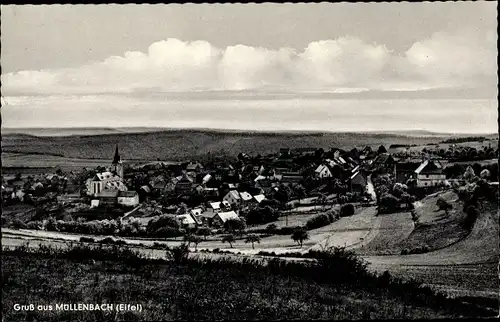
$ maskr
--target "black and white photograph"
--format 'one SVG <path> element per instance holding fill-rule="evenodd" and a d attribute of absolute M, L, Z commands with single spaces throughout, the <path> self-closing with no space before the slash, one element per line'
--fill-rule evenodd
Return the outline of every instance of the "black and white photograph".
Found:
<path fill-rule="evenodd" d="M 1 219 L 2 321 L 134 321 L 483 319 L 499 317 L 499 157 L 497 1 L 444 1 L 440 2 L 393 2 L 94 4 L 1 5 Z"/>

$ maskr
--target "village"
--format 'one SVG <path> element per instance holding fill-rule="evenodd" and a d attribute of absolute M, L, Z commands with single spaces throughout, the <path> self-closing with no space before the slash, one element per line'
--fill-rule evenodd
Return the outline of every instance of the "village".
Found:
<path fill-rule="evenodd" d="M 206 162 L 192 161 L 178 163 L 157 161 L 133 166 L 122 161 L 118 145 L 109 166 L 67 173 L 60 170 L 48 175 L 2 177 L 2 199 L 6 216 L 2 216 L 2 226 L 13 228 L 43 229 L 54 231 L 128 237 L 175 238 L 182 236 L 228 236 L 223 234 L 263 233 L 270 234 L 292 234 L 296 231 L 327 225 L 340 217 L 352 215 L 362 207 L 377 206 L 378 214 L 397 211 L 411 211 L 414 202 L 432 193 L 463 185 L 466 173 L 479 176 L 497 190 L 498 169 L 495 163 L 480 162 L 498 157 L 498 149 L 494 150 L 491 143 L 484 141 L 483 148 L 475 149 L 459 143 L 445 144 L 447 148 L 423 148 L 397 145 L 357 148 L 347 151 L 335 148 L 325 151 L 321 148 L 279 149 L 275 154 L 251 156 L 241 152 L 232 161 L 216 157 Z M 301 224 L 297 224 L 296 218 L 305 218 Z"/>

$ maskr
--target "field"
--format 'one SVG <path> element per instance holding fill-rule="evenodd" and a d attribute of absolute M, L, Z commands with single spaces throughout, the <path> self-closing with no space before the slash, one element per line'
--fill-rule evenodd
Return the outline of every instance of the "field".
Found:
<path fill-rule="evenodd" d="M 374 281 L 365 284 L 345 281 L 327 277 L 320 273 L 323 268 L 317 267 L 318 272 L 312 276 L 304 275 L 310 268 L 300 268 L 302 264 L 288 264 L 279 269 L 260 267 L 248 262 L 237 262 L 220 259 L 215 261 L 191 260 L 182 263 L 139 260 L 90 260 L 79 257 L 63 258 L 33 254 L 14 253 L 4 254 L 2 262 L 3 282 L 3 317 L 8 321 L 37 320 L 106 321 L 129 320 L 229 320 L 334 319 L 356 319 L 457 318 L 465 315 L 472 316 L 488 314 L 483 310 L 469 310 L 459 302 L 445 302 L 441 297 L 439 305 L 429 293 L 413 288 L 412 292 L 421 296 L 412 296 L 401 286 L 394 284 L 373 285 L 376 279 L 365 277 L 360 270 L 359 277 Z M 139 304 L 143 308 L 141 312 L 71 311 L 41 310 L 29 311 L 15 311 L 12 307 L 16 304 L 36 303 L 47 307 L 62 303 L 120 303 Z"/>
<path fill-rule="evenodd" d="M 69 136 L 36 136 L 16 133 L 4 134 L 2 138 L 2 148 L 4 152 L 30 154 L 36 161 L 42 150 L 43 154 L 76 159 L 102 159 L 107 160 L 112 158 L 114 144 L 119 144 L 123 160 L 182 160 L 192 157 L 206 156 L 209 152 L 213 155 L 229 155 L 233 157 L 240 152 L 246 152 L 252 154 L 261 154 L 276 153 L 282 147 L 294 148 L 313 147 L 328 150 L 333 147 L 351 149 L 356 146 L 361 148 L 367 145 L 377 147 L 382 144 L 387 146 L 391 144 L 410 144 L 423 145 L 429 143 L 437 143 L 451 136 L 426 133 L 419 134 L 369 133 L 316 133 L 312 132 L 298 133 L 275 132 L 271 133 L 261 132 L 247 132 L 204 130 L 167 130 L 159 132 L 153 132 L 133 133 L 129 132 L 95 135 L 82 135 L 81 133 Z M 43 163 L 45 159 L 39 159 Z"/>

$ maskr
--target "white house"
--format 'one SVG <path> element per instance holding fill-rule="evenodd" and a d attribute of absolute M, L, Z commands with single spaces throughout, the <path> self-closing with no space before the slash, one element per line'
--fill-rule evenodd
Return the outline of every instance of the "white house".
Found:
<path fill-rule="evenodd" d="M 231 205 L 226 201 L 221 201 L 223 202 L 210 202 L 207 208 L 207 212 L 212 213 L 217 213 L 227 209 L 231 209 Z"/>
<path fill-rule="evenodd" d="M 328 178 L 332 177 L 332 174 L 328 166 L 324 165 L 321 165 L 317 167 L 315 171 L 315 175 L 319 178 Z"/>
<path fill-rule="evenodd" d="M 138 205 L 139 203 L 139 196 L 137 192 L 135 191 L 120 191 L 117 198 L 117 201 L 119 205 L 134 207 Z"/>
<path fill-rule="evenodd" d="M 443 170 L 443 166 L 437 161 L 429 160 L 425 160 L 415 171 L 417 182 L 417 187 L 426 187 L 435 186 L 440 184 L 444 184 L 446 180 L 446 176 Z"/>
<path fill-rule="evenodd" d="M 195 228 L 196 226 L 196 222 L 193 217 L 189 214 L 183 214 L 181 215 L 177 215 L 176 218 L 180 223 L 183 227 L 191 228 Z"/>
<path fill-rule="evenodd" d="M 223 198 L 223 200 L 228 202 L 229 204 L 234 205 L 232 204 L 239 205 L 240 205 L 242 201 L 242 199 L 240 196 L 239 192 L 235 190 L 230 190 Z"/>
<path fill-rule="evenodd" d="M 222 226 L 227 221 L 231 219 L 239 219 L 239 217 L 234 211 L 231 211 L 227 212 L 220 212 L 216 214 L 213 218 L 212 223 L 214 225 Z"/>

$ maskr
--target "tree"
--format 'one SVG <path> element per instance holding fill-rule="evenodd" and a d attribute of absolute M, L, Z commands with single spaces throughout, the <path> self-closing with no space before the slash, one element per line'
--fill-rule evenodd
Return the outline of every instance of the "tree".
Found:
<path fill-rule="evenodd" d="M 304 229 L 298 229 L 292 234 L 291 238 L 300 245 L 301 249 L 303 245 L 303 242 L 309 238 L 308 232 Z"/>
<path fill-rule="evenodd" d="M 251 243 L 252 245 L 252 249 L 256 249 L 254 247 L 255 242 L 260 243 L 260 237 L 258 235 L 254 234 L 251 234 L 247 236 L 245 240 L 245 243 Z"/>
<path fill-rule="evenodd" d="M 224 224 L 224 228 L 229 232 L 234 233 L 232 232 L 237 232 L 241 233 L 244 229 L 245 231 L 246 226 L 245 222 L 240 219 L 228 219 Z"/>
<path fill-rule="evenodd" d="M 188 238 L 188 243 L 192 243 L 195 244 L 195 252 L 197 249 L 198 244 L 202 242 L 202 240 L 199 236 L 191 235 L 186 235 L 188 236 L 187 240 Z"/>
<path fill-rule="evenodd" d="M 482 179 L 486 179 L 490 178 L 491 174 L 489 170 L 487 169 L 485 169 L 480 172 L 480 176 Z"/>
<path fill-rule="evenodd" d="M 277 230 L 277 225 L 273 223 L 271 224 L 269 224 L 266 228 L 267 231 L 271 233 Z"/>
<path fill-rule="evenodd" d="M 236 241 L 234 235 L 230 234 L 228 235 L 226 235 L 222 237 L 222 243 L 227 243 L 225 242 L 229 243 L 231 248 L 233 248 L 233 243 Z"/>
<path fill-rule="evenodd" d="M 340 216 L 343 217 L 350 216 L 354 215 L 355 209 L 354 205 L 352 204 L 346 204 L 341 207 Z"/>
<path fill-rule="evenodd" d="M 474 170 L 471 166 L 468 166 L 463 176 L 465 180 L 470 182 L 474 180 L 476 176 Z"/>
<path fill-rule="evenodd" d="M 305 188 L 301 184 L 297 184 L 294 188 L 295 195 L 297 196 L 300 205 L 300 200 L 306 197 L 306 192 Z"/>
<path fill-rule="evenodd" d="M 202 236 L 204 236 L 204 240 L 206 240 L 206 237 L 210 235 L 211 235 L 212 232 L 210 228 L 206 227 L 203 227 L 198 229 L 198 234 Z"/>

